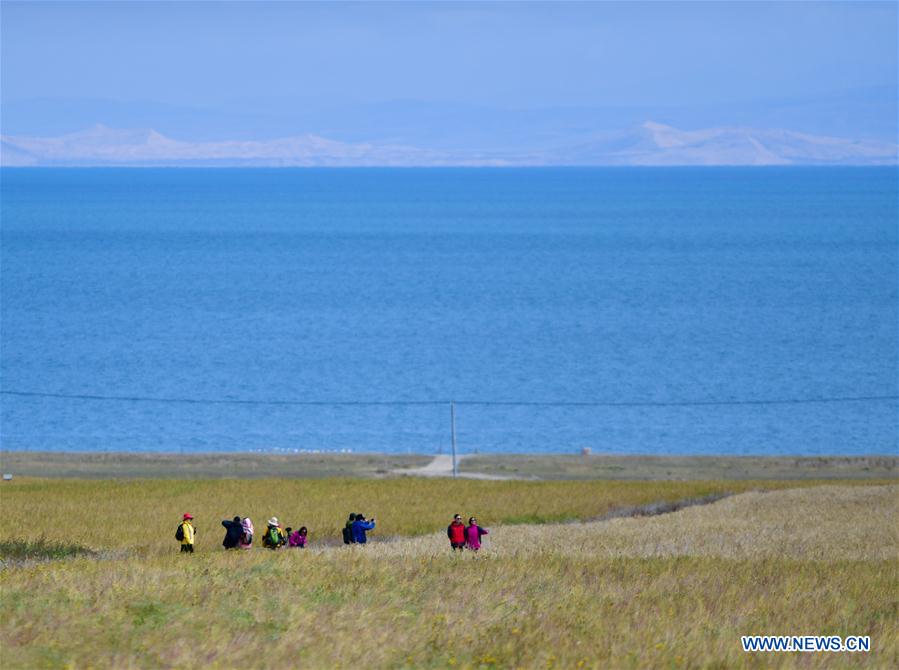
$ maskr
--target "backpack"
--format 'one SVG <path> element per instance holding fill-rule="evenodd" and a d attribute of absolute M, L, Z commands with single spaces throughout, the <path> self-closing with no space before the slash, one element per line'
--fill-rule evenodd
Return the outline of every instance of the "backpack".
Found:
<path fill-rule="evenodd" d="M 273 527 L 269 527 L 266 536 L 267 541 L 266 545 L 272 548 L 277 548 L 282 542 L 280 532 L 277 528 Z"/>
<path fill-rule="evenodd" d="M 184 539 L 184 533 L 183 524 L 179 524 L 176 531 L 175 535 L 175 539 L 178 541 L 183 541 Z"/>

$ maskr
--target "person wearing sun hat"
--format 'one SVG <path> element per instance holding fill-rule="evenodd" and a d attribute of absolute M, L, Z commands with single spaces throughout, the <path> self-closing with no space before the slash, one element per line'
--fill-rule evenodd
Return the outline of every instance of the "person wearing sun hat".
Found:
<path fill-rule="evenodd" d="M 267 529 L 263 537 L 263 545 L 267 548 L 275 550 L 281 547 L 285 542 L 284 534 L 280 527 L 277 517 L 273 517 L 268 520 Z"/>
<path fill-rule="evenodd" d="M 194 553 L 194 542 L 196 531 L 192 523 L 193 517 L 190 513 L 185 513 L 179 526 L 176 532 L 176 539 L 181 541 L 181 553 Z"/>

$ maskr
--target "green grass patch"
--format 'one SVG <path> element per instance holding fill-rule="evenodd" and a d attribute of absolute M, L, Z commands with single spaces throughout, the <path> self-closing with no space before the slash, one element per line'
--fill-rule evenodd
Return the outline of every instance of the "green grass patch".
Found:
<path fill-rule="evenodd" d="M 95 555 L 94 551 L 86 547 L 77 544 L 51 540 L 41 537 L 35 540 L 12 539 L 0 540 L 0 560 L 8 561 L 43 560 L 55 560 L 79 556 L 88 556 Z"/>

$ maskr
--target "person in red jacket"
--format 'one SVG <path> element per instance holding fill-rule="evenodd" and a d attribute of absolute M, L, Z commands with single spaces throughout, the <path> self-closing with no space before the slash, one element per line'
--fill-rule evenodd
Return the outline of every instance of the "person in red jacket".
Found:
<path fill-rule="evenodd" d="M 465 544 L 465 527 L 460 514 L 456 514 L 452 522 L 447 528 L 448 537 L 453 551 L 457 550 L 462 551 Z"/>

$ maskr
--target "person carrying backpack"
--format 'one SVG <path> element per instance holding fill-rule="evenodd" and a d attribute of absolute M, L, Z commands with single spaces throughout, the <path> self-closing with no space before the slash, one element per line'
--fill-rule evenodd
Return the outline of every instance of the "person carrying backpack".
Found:
<path fill-rule="evenodd" d="M 245 549 L 252 548 L 252 544 L 254 532 L 254 528 L 251 519 L 247 517 L 242 520 L 242 536 L 239 543 L 240 548 Z"/>
<path fill-rule="evenodd" d="M 279 525 L 277 517 L 272 517 L 268 522 L 267 530 L 263 536 L 263 545 L 267 548 L 274 550 L 280 548 L 285 542 L 284 537 Z"/>
<path fill-rule="evenodd" d="M 371 530 L 375 528 L 375 520 L 373 517 L 370 521 L 366 521 L 363 514 L 359 513 L 352 525 L 352 530 L 354 542 L 357 544 L 367 544 L 367 531 Z"/>
<path fill-rule="evenodd" d="M 353 531 L 352 527 L 357 515 L 354 513 L 350 513 L 349 518 L 345 525 L 343 529 L 343 538 L 344 544 L 348 544 L 347 545 L 355 543 L 355 540 L 353 536 Z"/>
<path fill-rule="evenodd" d="M 480 527 L 474 517 L 469 518 L 469 524 L 465 531 L 466 544 L 467 548 L 475 552 L 479 550 L 481 546 L 480 538 L 484 535 L 489 534 L 487 529 Z"/>
<path fill-rule="evenodd" d="M 226 530 L 226 534 L 223 540 L 223 547 L 226 549 L 237 549 L 243 535 L 243 525 L 239 516 L 235 516 L 232 521 L 223 520 L 222 523 Z"/>
<path fill-rule="evenodd" d="M 177 529 L 175 535 L 175 539 L 181 542 L 181 553 L 193 553 L 196 530 L 192 523 L 193 517 L 190 513 L 185 513 L 182 520 Z"/>
<path fill-rule="evenodd" d="M 462 551 L 465 545 L 465 528 L 460 514 L 455 514 L 452 522 L 447 528 L 447 533 L 453 552 L 457 550 Z"/>

